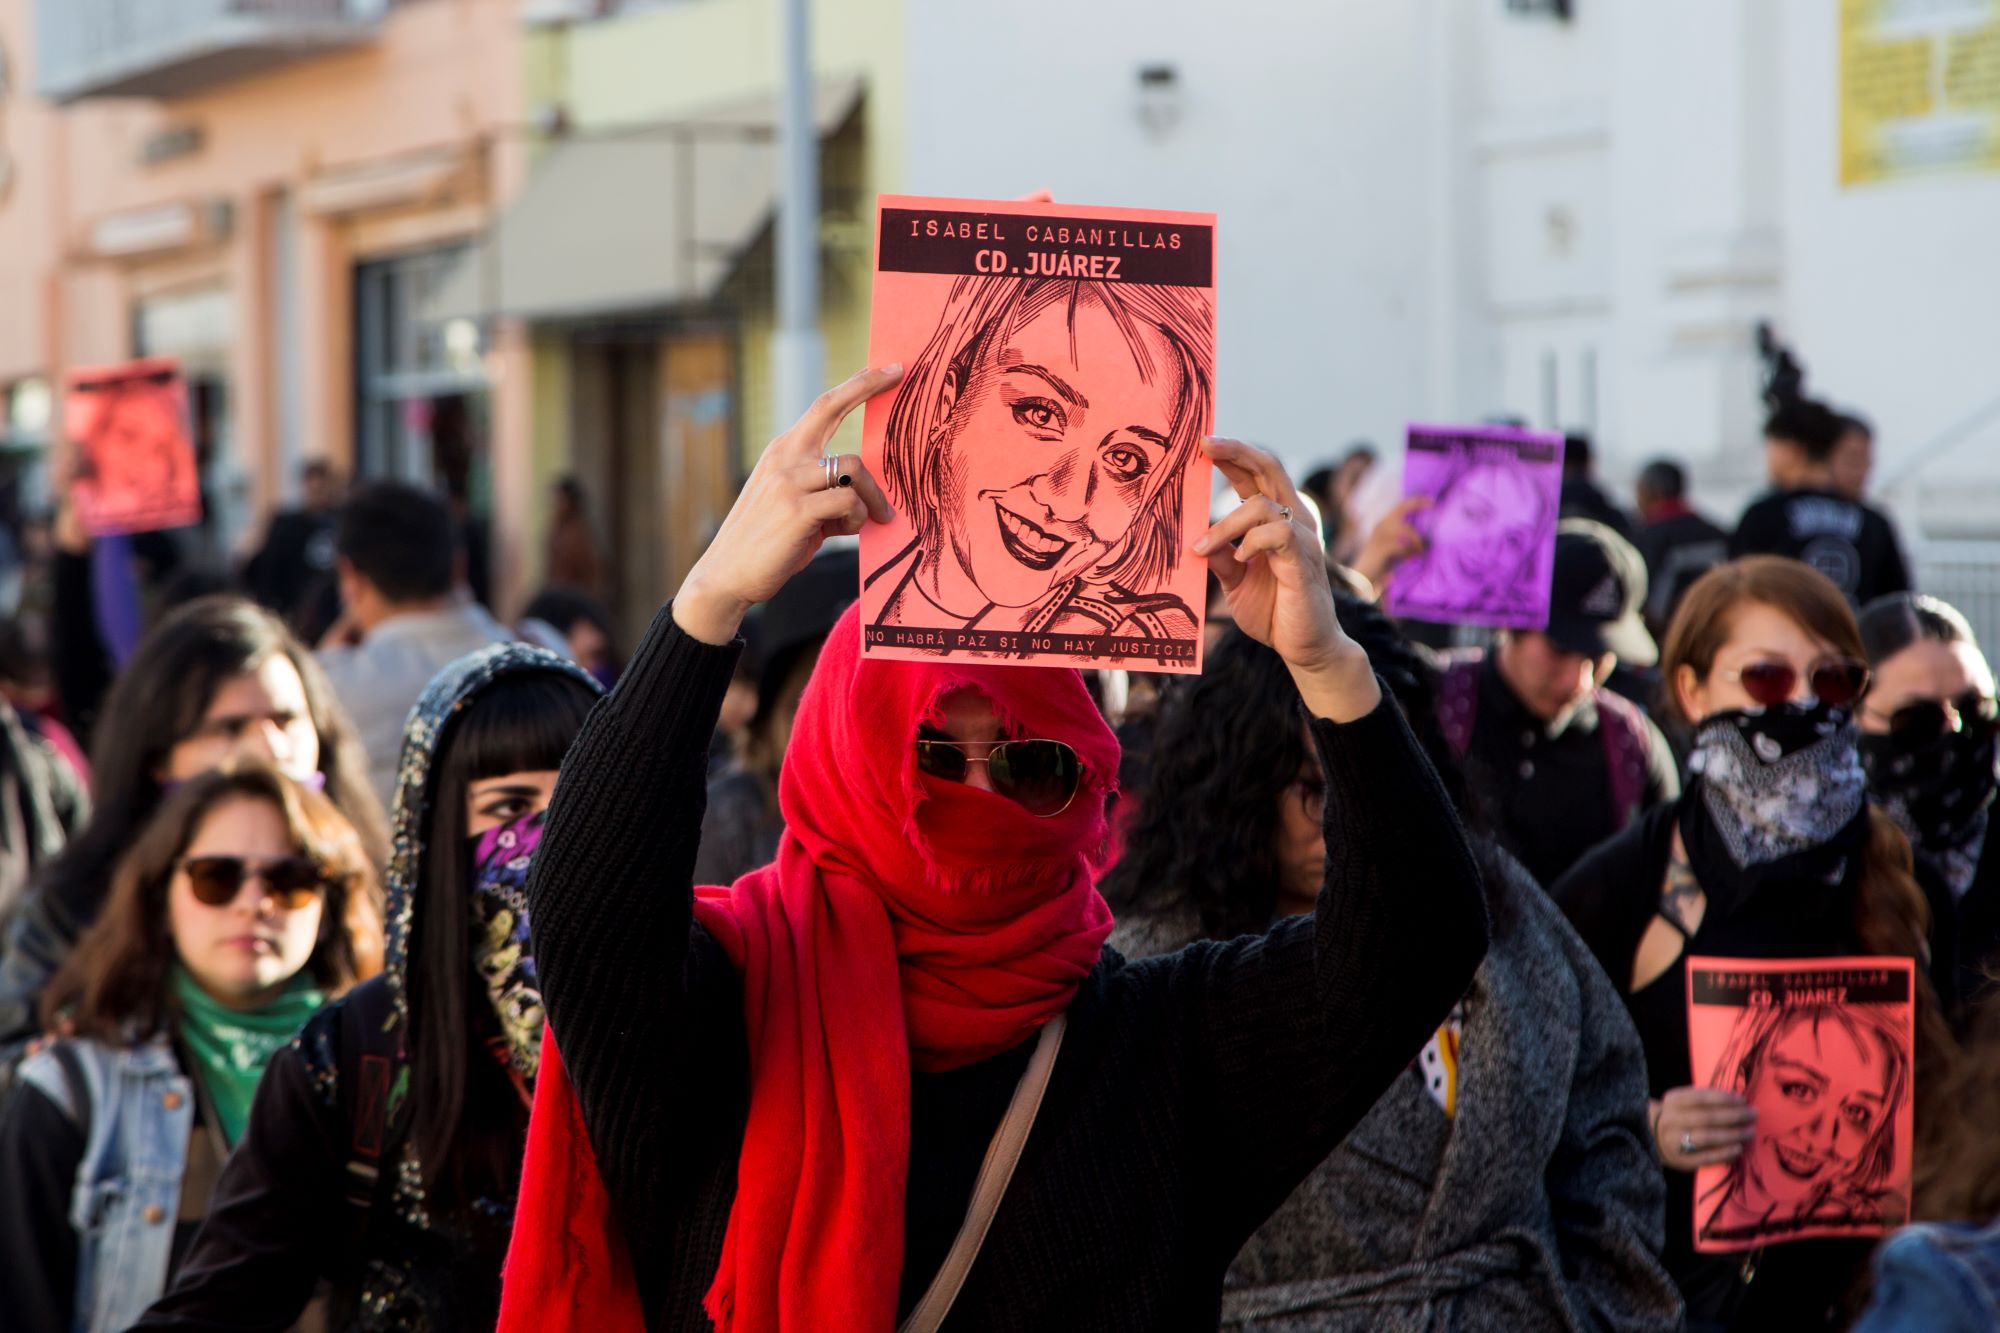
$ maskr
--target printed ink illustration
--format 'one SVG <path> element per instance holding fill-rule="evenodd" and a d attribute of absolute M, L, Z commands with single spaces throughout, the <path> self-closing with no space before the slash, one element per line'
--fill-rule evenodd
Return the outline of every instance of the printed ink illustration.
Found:
<path fill-rule="evenodd" d="M 1214 370 L 1213 223 L 1207 216 L 1012 204 L 883 200 L 871 362 L 902 361 L 907 370 L 891 402 L 870 403 L 864 454 L 899 512 L 896 526 L 863 534 L 863 599 L 866 651 L 884 657 L 970 656 L 1071 666 L 1112 664 L 1151 670 L 1198 670 L 1205 567 L 1185 549 L 1207 527 L 1210 472 L 1198 441 L 1211 427 Z"/>

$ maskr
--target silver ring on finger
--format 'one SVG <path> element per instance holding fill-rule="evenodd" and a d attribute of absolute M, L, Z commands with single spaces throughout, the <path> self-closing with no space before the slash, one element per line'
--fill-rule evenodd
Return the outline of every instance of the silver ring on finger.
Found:
<path fill-rule="evenodd" d="M 1692 1155 L 1696 1150 L 1693 1133 L 1690 1131 L 1682 1133 L 1679 1145 L 1682 1155 Z"/>
<path fill-rule="evenodd" d="M 1278 511 L 1280 516 L 1285 522 L 1290 523 L 1293 518 L 1293 511 L 1291 507 L 1287 505 L 1278 505 Z"/>
<path fill-rule="evenodd" d="M 820 462 L 824 480 L 822 489 L 831 490 L 838 486 L 838 463 L 836 458 L 832 456 L 823 456 Z"/>

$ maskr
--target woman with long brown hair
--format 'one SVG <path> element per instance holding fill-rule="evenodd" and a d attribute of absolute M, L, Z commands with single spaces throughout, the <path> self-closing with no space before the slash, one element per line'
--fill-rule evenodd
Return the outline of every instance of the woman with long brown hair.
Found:
<path fill-rule="evenodd" d="M 1869 680 L 1854 612 L 1829 579 L 1795 560 L 1758 555 L 1717 567 L 1690 587 L 1669 628 L 1661 665 L 1668 706 L 1693 731 L 1692 780 L 1680 800 L 1659 807 L 1590 854 L 1551 890 L 1628 1003 L 1647 1051 L 1654 1146 L 1668 1174 L 1666 1260 L 1688 1301 L 1691 1328 L 1811 1328 L 1840 1326 L 1844 1298 L 1867 1260 L 1868 1241 L 1799 1240 L 1744 1254 L 1698 1255 L 1693 1252 L 1693 1171 L 1737 1161 L 1755 1135 L 1755 1112 L 1734 1092 L 1692 1086 L 1684 961 L 1691 955 L 1770 959 L 1847 955 L 1924 957 L 1929 920 L 1905 839 L 1886 816 L 1868 807 L 1852 714 Z M 1927 983 L 1919 983 L 1919 1092 L 1950 1043 Z"/>
<path fill-rule="evenodd" d="M 300 786 L 264 763 L 210 770 L 178 787 L 118 864 L 105 909 L 42 996 L 44 1023 L 72 1033 L 27 1059 L 0 1123 L 0 1251 L 13 1275 L 8 1303 L 28 1328 L 126 1328 L 160 1292 L 202 1217 L 223 1158 L 241 1135 L 263 1066 L 325 999 L 351 987 L 382 948 L 374 871 L 355 829 L 326 796 Z"/>

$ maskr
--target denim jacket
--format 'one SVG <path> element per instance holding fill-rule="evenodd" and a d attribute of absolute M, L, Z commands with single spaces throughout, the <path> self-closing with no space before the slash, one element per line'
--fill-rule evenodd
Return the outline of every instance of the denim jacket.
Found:
<path fill-rule="evenodd" d="M 89 1129 L 77 1175 L 70 1216 L 79 1241 L 74 1333 L 109 1333 L 129 1327 L 165 1289 L 194 1119 L 194 1089 L 179 1067 L 169 1040 L 163 1035 L 127 1048 L 90 1040 L 66 1040 L 90 1105 L 77 1106 L 71 1079 L 53 1050 L 44 1049 L 23 1063 L 19 1076 Z"/>
<path fill-rule="evenodd" d="M 1898 1333 L 1902 1330 L 1923 1330 L 1927 1333 L 1983 1333 L 2000 1327 L 2000 1221 L 1984 1225 L 1961 1223 L 1920 1223 L 1903 1228 L 1885 1241 L 1875 1254 L 1875 1280 L 1870 1307 L 1852 1327 L 1854 1333 Z"/>

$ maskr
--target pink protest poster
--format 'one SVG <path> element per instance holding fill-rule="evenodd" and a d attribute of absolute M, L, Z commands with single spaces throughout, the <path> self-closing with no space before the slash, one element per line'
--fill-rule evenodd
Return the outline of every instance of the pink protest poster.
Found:
<path fill-rule="evenodd" d="M 872 525 L 861 536 L 863 652 L 888 659 L 983 658 L 1035 665 L 1199 672 L 1206 565 L 1187 548 L 1207 528 L 1211 467 L 1198 442 L 1213 429 L 1215 218 L 1211 215 L 1009 201 L 971 201 L 883 196 L 879 205 L 869 364 L 902 363 L 902 384 L 866 406 L 863 462 L 884 485 L 899 517 L 888 528 Z"/>
<path fill-rule="evenodd" d="M 1737 1092 L 1758 1112 L 1754 1139 L 1735 1161 L 1696 1171 L 1693 1245 L 1700 1252 L 1729 1252 L 1808 1237 L 1873 1237 L 1908 1221 L 1912 1154 L 1914 1018 L 1912 961 L 1906 958 L 1842 957 L 1774 961 L 1690 956 L 1686 967 L 1692 1067 L 1697 1084 Z"/>
<path fill-rule="evenodd" d="M 198 470 L 188 424 L 186 391 L 176 361 L 156 358 L 111 366 L 73 370 L 66 379 L 65 429 L 79 451 L 81 466 L 74 493 L 79 515 L 87 531 L 95 536 L 176 528 L 200 521 L 201 511 Z"/>
<path fill-rule="evenodd" d="M 1428 496 L 1430 505 L 1414 512 L 1410 521 L 1425 539 L 1424 549 L 1391 575 L 1387 603 L 1391 615 L 1419 620 L 1538 630 L 1547 624 L 1561 480 L 1562 436 L 1502 427 L 1453 427 L 1409 425 L 1403 471 L 1403 496 Z"/>

